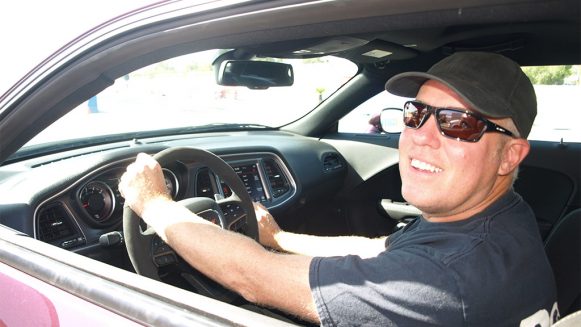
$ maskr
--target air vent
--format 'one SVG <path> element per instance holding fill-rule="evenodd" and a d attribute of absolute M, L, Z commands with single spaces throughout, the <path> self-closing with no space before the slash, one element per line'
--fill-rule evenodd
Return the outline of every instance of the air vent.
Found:
<path fill-rule="evenodd" d="M 334 153 L 327 153 L 323 155 L 323 170 L 324 172 L 328 172 L 335 171 L 335 170 L 342 169 L 344 166 L 342 161 L 338 154 Z"/>
<path fill-rule="evenodd" d="M 211 181 L 210 173 L 208 169 L 205 168 L 200 170 L 197 176 L 196 183 L 196 197 L 205 197 L 209 198 L 214 199 L 214 192 Z"/>
<path fill-rule="evenodd" d="M 63 247 L 71 247 L 72 245 L 76 245 L 83 240 L 79 235 L 64 208 L 59 204 L 54 204 L 46 208 L 40 210 L 37 223 L 38 239 L 42 241 Z"/>
<path fill-rule="evenodd" d="M 289 192 L 290 190 L 290 186 L 288 180 L 282 172 L 278 164 L 274 160 L 270 159 L 266 159 L 263 163 L 268 180 L 270 185 L 273 198 L 277 198 Z"/>

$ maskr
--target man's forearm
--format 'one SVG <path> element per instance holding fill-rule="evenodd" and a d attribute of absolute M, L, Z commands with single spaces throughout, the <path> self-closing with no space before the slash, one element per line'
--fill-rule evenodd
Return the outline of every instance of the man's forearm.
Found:
<path fill-rule="evenodd" d="M 141 213 L 142 218 L 147 224 L 151 226 L 162 239 L 167 242 L 166 230 L 169 226 L 184 222 L 189 222 L 212 225 L 212 223 L 201 218 L 195 215 L 183 206 L 167 198 L 162 197 L 149 201 L 144 207 L 142 215 Z"/>
<path fill-rule="evenodd" d="M 329 237 L 290 233 L 290 232 L 281 231 L 274 236 L 278 247 L 276 250 L 311 256 L 321 256 L 325 257 L 332 256 L 357 255 L 363 258 L 373 257 L 385 250 L 385 245 L 386 237 L 372 239 L 358 236 L 337 236 Z"/>
<path fill-rule="evenodd" d="M 275 254 L 266 250 L 256 242 L 245 236 L 225 230 L 193 214 L 179 204 L 172 201 L 151 202 L 144 211 L 144 215 L 159 235 L 193 267 L 230 289 L 234 290 L 250 301 L 281 309 L 310 321 L 318 322 L 318 317 L 310 291 L 308 275 L 311 257 Z"/>

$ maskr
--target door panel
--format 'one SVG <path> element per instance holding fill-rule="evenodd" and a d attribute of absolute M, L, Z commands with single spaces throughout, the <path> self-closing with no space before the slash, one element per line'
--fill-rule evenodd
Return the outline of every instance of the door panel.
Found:
<path fill-rule="evenodd" d="M 338 193 L 336 201 L 351 234 L 372 237 L 382 236 L 390 234 L 398 222 L 387 215 L 381 204 L 382 200 L 387 199 L 399 202 L 404 201 L 401 195 L 401 181 L 398 168 L 399 154 L 397 148 L 399 135 L 389 135 L 338 133 L 325 137 L 322 141 L 327 142 L 337 149 L 346 160 L 348 167 L 348 173 L 342 189 Z"/>

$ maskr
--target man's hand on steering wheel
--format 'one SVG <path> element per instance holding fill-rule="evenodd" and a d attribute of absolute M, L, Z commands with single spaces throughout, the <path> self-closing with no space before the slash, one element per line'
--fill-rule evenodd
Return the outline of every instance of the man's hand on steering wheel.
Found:
<path fill-rule="evenodd" d="M 139 153 L 135 161 L 128 166 L 126 171 L 121 177 L 119 185 L 119 190 L 121 194 L 125 199 L 125 204 L 135 211 L 141 217 L 147 203 L 156 199 L 165 200 L 171 200 L 164 182 L 163 174 L 159 163 L 150 156 L 144 153 Z"/>

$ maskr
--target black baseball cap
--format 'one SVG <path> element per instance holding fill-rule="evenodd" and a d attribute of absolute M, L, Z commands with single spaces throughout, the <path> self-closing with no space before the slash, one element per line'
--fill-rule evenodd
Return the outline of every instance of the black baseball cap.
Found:
<path fill-rule="evenodd" d="M 477 52 L 458 52 L 433 65 L 427 72 L 406 72 L 394 76 L 387 81 L 385 87 L 388 92 L 402 97 L 415 97 L 423 84 L 428 80 L 435 80 L 444 84 L 456 93 L 474 110 L 489 118 L 512 118 L 520 134 L 524 139 L 528 136 L 537 113 L 537 105 L 535 92 L 531 82 L 517 63 L 506 57 L 495 53 Z"/>

